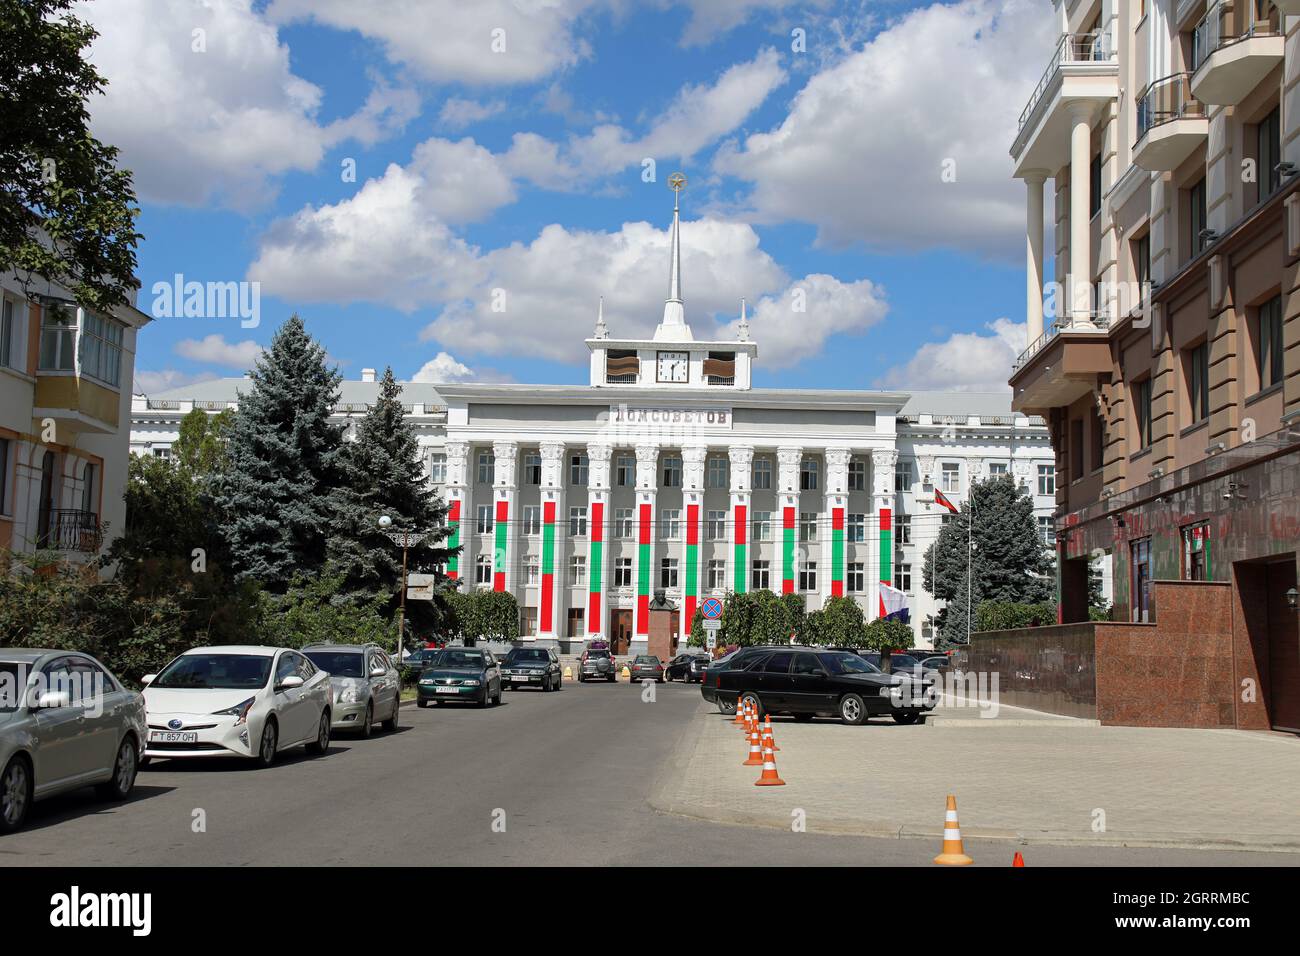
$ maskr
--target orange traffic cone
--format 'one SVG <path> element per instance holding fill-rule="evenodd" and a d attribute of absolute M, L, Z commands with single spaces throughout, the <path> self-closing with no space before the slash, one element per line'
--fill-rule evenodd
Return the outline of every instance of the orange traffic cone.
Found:
<path fill-rule="evenodd" d="M 1018 850 L 1014 855 L 1012 866 L 1015 867 L 1024 867 L 1024 862 L 1021 854 Z"/>
<path fill-rule="evenodd" d="M 745 730 L 746 736 L 748 736 L 758 729 L 758 712 L 755 704 L 750 699 L 747 709 L 747 722 Z"/>
<path fill-rule="evenodd" d="M 745 713 L 744 701 L 738 699 L 735 714 L 735 718 L 732 722 L 733 725 L 744 725 L 746 720 Z"/>
<path fill-rule="evenodd" d="M 759 732 L 756 723 L 750 733 L 749 740 L 748 755 L 747 759 L 743 762 L 742 766 L 761 766 L 763 763 L 762 750 L 762 746 Z"/>
<path fill-rule="evenodd" d="M 771 741 L 770 736 L 765 738 L 763 751 L 762 772 L 760 778 L 755 782 L 755 786 L 781 786 L 786 784 L 778 775 L 773 751 L 770 745 Z"/>
<path fill-rule="evenodd" d="M 943 852 L 933 860 L 935 864 L 956 866 L 971 865 L 974 861 L 964 851 L 960 830 L 957 817 L 955 796 L 948 794 L 943 835 Z"/>
<path fill-rule="evenodd" d="M 765 745 L 770 744 L 774 752 L 780 751 L 779 747 L 775 745 L 770 717 L 770 714 L 765 715 L 762 736 Z"/>

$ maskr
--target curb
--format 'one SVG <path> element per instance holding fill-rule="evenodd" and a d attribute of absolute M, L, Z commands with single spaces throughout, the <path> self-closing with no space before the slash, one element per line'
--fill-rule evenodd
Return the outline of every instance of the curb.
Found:
<path fill-rule="evenodd" d="M 1100 720 L 1078 719 L 1058 719 L 980 718 L 961 718 L 927 717 L 926 724 L 933 727 L 1064 727 L 1076 729 L 1086 729 L 1099 728 L 1101 724 Z"/>

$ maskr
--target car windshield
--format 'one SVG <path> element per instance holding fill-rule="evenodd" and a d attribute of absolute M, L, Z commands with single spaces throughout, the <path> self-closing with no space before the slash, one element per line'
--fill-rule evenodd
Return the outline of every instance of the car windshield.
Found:
<path fill-rule="evenodd" d="M 273 657 L 268 655 L 222 654 L 187 654 L 172 660 L 149 686 L 153 688 L 190 689 L 257 689 L 265 686 L 270 675 Z"/>
<path fill-rule="evenodd" d="M 880 673 L 879 669 L 859 655 L 846 652 L 824 655 L 822 657 L 823 662 L 829 665 L 832 673 L 845 674 Z"/>
<path fill-rule="evenodd" d="M 364 654 L 353 651 L 338 651 L 334 652 L 320 651 L 310 651 L 304 653 L 317 667 L 335 677 L 359 678 L 365 676 L 364 663 Z"/>
<path fill-rule="evenodd" d="M 514 664 L 535 663 L 546 663 L 548 660 L 548 655 L 545 650 L 535 649 L 518 649 L 510 652 L 504 661 L 508 665 Z"/>
<path fill-rule="evenodd" d="M 0 662 L 0 713 L 12 713 L 16 711 L 24 695 L 27 672 L 26 666 L 13 662 Z"/>
<path fill-rule="evenodd" d="M 461 650 L 442 650 L 430 658 L 426 659 L 426 666 L 448 668 L 481 668 L 485 666 L 485 655 L 481 652 Z"/>
<path fill-rule="evenodd" d="M 656 665 L 660 663 L 659 659 L 654 656 L 640 655 L 635 659 L 635 663 L 640 664 Z"/>
<path fill-rule="evenodd" d="M 589 650 L 586 655 L 590 658 L 607 658 L 610 656 L 610 652 L 606 650 Z"/>

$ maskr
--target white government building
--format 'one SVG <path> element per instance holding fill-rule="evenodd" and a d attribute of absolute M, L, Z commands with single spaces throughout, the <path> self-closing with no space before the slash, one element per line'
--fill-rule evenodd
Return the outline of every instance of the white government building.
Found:
<path fill-rule="evenodd" d="M 679 213 L 673 209 L 670 287 L 661 322 L 650 340 L 615 338 L 600 315 L 591 339 L 588 385 L 403 384 L 406 410 L 424 451 L 430 483 L 448 502 L 454 542 L 464 549 L 447 571 L 468 586 L 511 591 L 519 601 L 524 640 L 553 643 L 567 653 L 599 635 L 624 654 L 645 649 L 649 603 L 658 589 L 676 606 L 675 631 L 685 639 L 696 607 L 708 596 L 760 588 L 803 594 L 811 611 L 836 594 L 857 599 L 870 619 L 878 615 L 880 580 L 906 591 L 919 646 L 930 646 L 937 603 L 922 587 L 922 563 L 947 511 L 933 502 L 936 487 L 958 505 L 973 480 L 1008 471 L 1032 494 L 1046 544 L 1052 541 L 1055 459 L 1042 421 L 1011 412 L 1011 393 L 931 392 L 753 388 L 752 373 L 758 352 L 743 315 L 735 341 L 696 341 L 686 320 L 680 280 Z M 133 398 L 130 448 L 137 454 L 169 455 L 182 416 L 196 407 L 212 413 L 236 404 L 246 379 L 233 377 Z M 337 420 L 358 419 L 379 390 L 374 369 L 364 369 L 361 380 L 342 383 Z"/>

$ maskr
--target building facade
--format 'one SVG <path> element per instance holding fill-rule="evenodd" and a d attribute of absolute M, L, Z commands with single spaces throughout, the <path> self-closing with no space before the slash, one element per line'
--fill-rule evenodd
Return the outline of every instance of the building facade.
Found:
<path fill-rule="evenodd" d="M 1062 34 L 1042 81 L 1030 96 L 1011 153 L 1026 187 L 1028 341 L 1011 374 L 1015 410 L 1047 419 L 1056 455 L 1056 520 L 1063 623 L 1087 621 L 1086 569 L 1092 555 L 1109 555 L 1113 571 L 1114 621 L 1152 626 L 1169 669 L 1157 675 L 1177 700 L 1163 722 L 1207 726 L 1300 729 L 1300 650 L 1294 606 L 1300 515 L 1300 210 L 1300 52 L 1300 2 L 1056 1 Z M 1044 282 L 1044 183 L 1053 180 L 1054 276 Z M 1182 627 L 1184 601 L 1205 609 L 1196 629 Z M 1156 594 L 1176 595 L 1180 607 L 1159 608 Z"/>
<path fill-rule="evenodd" d="M 0 550 L 22 555 L 51 550 L 67 560 L 86 561 L 121 532 L 125 518 L 124 493 L 127 479 L 128 435 L 136 334 L 151 319 L 131 306 L 120 307 L 105 315 L 79 306 L 67 290 L 37 278 L 24 282 L 13 274 L 0 276 Z"/>

